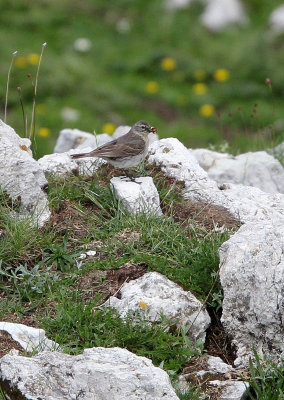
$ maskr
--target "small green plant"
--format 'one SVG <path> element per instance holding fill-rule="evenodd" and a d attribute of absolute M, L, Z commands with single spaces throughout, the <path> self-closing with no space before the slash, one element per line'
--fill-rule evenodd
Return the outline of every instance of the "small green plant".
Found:
<path fill-rule="evenodd" d="M 196 389 L 193 384 L 189 384 L 189 388 L 186 392 L 182 392 L 180 389 L 176 388 L 176 393 L 180 400 L 199 400 L 206 399 L 206 397 L 201 395 L 200 390 Z M 173 386 L 175 387 L 175 382 L 173 382 Z"/>
<path fill-rule="evenodd" d="M 43 250 L 44 254 L 43 262 L 42 260 L 41 263 L 50 266 L 54 266 L 58 270 L 62 272 L 66 272 L 71 270 L 75 264 L 75 258 L 81 253 L 77 249 L 76 251 L 68 249 L 68 235 L 65 235 L 62 243 L 55 243 L 51 245 Z"/>
<path fill-rule="evenodd" d="M 222 309 L 223 300 L 224 296 L 223 291 L 221 285 L 219 281 L 219 270 L 216 272 L 212 272 L 211 276 L 214 280 L 210 293 L 207 304 L 216 312 L 217 312 Z"/>
<path fill-rule="evenodd" d="M 249 380 L 250 388 L 248 391 L 248 395 L 251 400 L 284 400 L 284 365 L 283 360 L 278 365 L 270 360 L 266 356 L 261 357 L 254 349 L 255 362 L 251 358 L 249 364 L 250 366 L 250 373 L 251 377 Z"/>
<path fill-rule="evenodd" d="M 40 234 L 38 230 L 32 227 L 29 220 L 20 220 L 15 218 L 14 211 L 17 207 L 17 202 L 12 200 L 10 205 L 6 197 L 2 197 L 0 192 L 0 230 L 1 234 L 0 247 L 0 257 L 3 261 L 3 265 L 8 266 L 16 265 L 19 263 L 23 263 L 29 260 L 31 254 L 36 257 L 40 244 Z"/>
<path fill-rule="evenodd" d="M 35 265 L 33 268 L 29 269 L 26 264 L 15 267 L 2 267 L 2 260 L 0 260 L 0 275 L 4 281 L 9 282 L 12 286 L 8 289 L 6 284 L 6 290 L 10 291 L 14 295 L 19 298 L 23 301 L 30 301 L 36 298 L 42 298 L 42 295 L 46 294 L 59 279 L 59 275 L 51 272 L 51 267 L 49 267 L 44 270 L 40 264 Z"/>

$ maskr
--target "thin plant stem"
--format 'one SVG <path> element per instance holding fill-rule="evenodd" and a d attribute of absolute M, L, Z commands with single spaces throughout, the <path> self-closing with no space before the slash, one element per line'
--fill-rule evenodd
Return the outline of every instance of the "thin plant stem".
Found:
<path fill-rule="evenodd" d="M 5 106 L 4 117 L 4 121 L 6 124 L 7 110 L 8 98 L 9 84 L 11 71 L 14 61 L 15 58 L 17 54 L 17 51 L 16 51 L 12 53 L 12 57 L 9 68 L 8 72 L 7 81 L 6 91 Z"/>
<path fill-rule="evenodd" d="M 38 65 L 35 82 L 34 91 L 33 107 L 32 110 L 31 121 L 29 137 L 31 140 L 33 136 L 35 131 L 35 117 L 36 101 L 37 89 L 39 73 L 41 62 L 44 50 L 47 44 L 46 42 L 44 43 L 43 43 L 41 52 Z"/>

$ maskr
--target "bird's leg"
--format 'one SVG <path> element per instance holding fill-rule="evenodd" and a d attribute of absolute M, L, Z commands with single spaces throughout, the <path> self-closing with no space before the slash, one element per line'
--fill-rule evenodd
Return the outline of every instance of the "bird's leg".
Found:
<path fill-rule="evenodd" d="M 137 182 L 133 176 L 128 170 L 125 169 L 123 170 L 127 178 L 132 182 L 134 182 L 138 184 L 140 184 L 143 182 Z"/>

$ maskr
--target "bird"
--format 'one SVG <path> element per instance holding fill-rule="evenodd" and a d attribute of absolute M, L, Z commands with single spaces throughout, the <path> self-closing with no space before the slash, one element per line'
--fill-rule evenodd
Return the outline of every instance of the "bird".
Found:
<path fill-rule="evenodd" d="M 70 154 L 73 159 L 88 157 L 99 157 L 105 160 L 116 168 L 125 169 L 138 166 L 145 158 L 147 156 L 149 144 L 148 134 L 157 132 L 156 128 L 151 126 L 147 121 L 143 120 L 136 122 L 126 134 L 91 151 L 86 153 Z M 135 180 L 126 170 L 125 173 L 132 181 Z"/>

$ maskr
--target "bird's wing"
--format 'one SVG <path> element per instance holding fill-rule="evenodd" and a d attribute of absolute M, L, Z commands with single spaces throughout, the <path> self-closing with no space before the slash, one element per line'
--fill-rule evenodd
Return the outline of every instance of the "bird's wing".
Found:
<path fill-rule="evenodd" d="M 143 151 L 145 147 L 145 141 L 139 135 L 127 134 L 123 136 L 99 147 L 92 152 L 93 156 L 113 158 L 111 157 L 124 157 L 133 155 L 137 155 Z"/>

